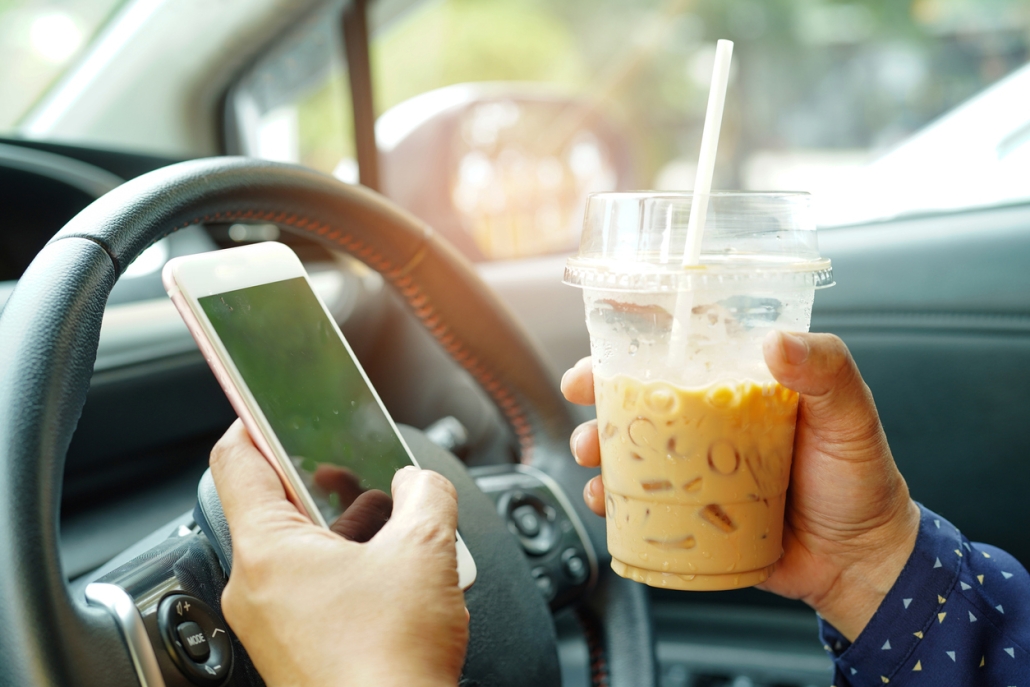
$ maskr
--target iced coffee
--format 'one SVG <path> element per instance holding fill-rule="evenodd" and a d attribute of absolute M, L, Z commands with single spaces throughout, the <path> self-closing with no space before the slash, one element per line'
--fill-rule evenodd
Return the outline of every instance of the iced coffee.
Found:
<path fill-rule="evenodd" d="M 785 497 L 789 479 L 798 395 L 775 383 L 725 382 L 697 389 L 680 388 L 661 381 L 645 382 L 626 376 L 595 379 L 595 394 L 603 464 L 609 551 L 618 574 L 655 586 L 684 589 L 723 589 L 757 584 L 767 579 L 772 562 L 779 558 Z"/>
<path fill-rule="evenodd" d="M 783 519 L 791 465 L 798 397 L 775 381 L 765 364 L 761 343 L 770 330 L 808 331 L 815 289 L 833 284 L 829 261 L 819 257 L 808 194 L 712 193 L 699 265 L 685 266 L 682 261 L 691 194 L 613 193 L 589 198 L 579 254 L 567 263 L 565 282 L 583 288 L 595 381 L 595 394 L 606 505 L 608 547 L 616 573 L 653 586 L 693 590 L 716 590 L 750 586 L 766 580 L 782 553 Z"/>

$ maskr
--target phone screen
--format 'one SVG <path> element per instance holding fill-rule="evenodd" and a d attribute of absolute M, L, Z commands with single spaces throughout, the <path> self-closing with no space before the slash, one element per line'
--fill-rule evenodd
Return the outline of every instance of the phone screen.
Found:
<path fill-rule="evenodd" d="M 413 462 L 353 357 L 304 278 L 299 277 L 199 298 L 200 305 L 325 519 L 330 524 L 358 500 L 369 501 L 368 497 L 387 498 L 394 473 Z"/>

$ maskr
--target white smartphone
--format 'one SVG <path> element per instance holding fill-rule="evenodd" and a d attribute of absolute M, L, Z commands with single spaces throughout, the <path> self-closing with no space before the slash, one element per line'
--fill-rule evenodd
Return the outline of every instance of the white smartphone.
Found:
<path fill-rule="evenodd" d="M 317 525 L 326 527 L 348 512 L 367 511 L 372 496 L 382 500 L 389 495 L 393 475 L 398 469 L 417 463 L 329 311 L 313 289 L 302 263 L 289 247 L 273 241 L 177 258 L 164 265 L 163 284 L 229 399 L 256 444 L 278 474 L 291 501 Z M 476 578 L 476 563 L 458 534 L 456 548 L 461 589 L 469 588 Z"/>

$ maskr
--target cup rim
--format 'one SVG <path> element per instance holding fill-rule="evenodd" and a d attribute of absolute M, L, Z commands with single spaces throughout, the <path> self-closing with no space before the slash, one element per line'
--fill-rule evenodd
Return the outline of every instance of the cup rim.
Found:
<path fill-rule="evenodd" d="M 741 264 L 725 263 L 708 263 L 690 266 L 670 265 L 666 268 L 659 267 L 637 272 L 629 268 L 633 265 L 646 267 L 646 263 L 617 263 L 596 259 L 571 257 L 567 260 L 562 282 L 568 285 L 589 290 L 661 293 L 718 289 L 761 288 L 774 290 L 821 289 L 835 285 L 831 260 L 823 257 L 802 261 L 767 262 L 757 261 L 745 261 Z"/>

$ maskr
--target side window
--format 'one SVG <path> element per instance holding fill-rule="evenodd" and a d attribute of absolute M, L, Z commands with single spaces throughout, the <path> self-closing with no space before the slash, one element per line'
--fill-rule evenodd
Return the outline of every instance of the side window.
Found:
<path fill-rule="evenodd" d="M 474 261 L 505 259 L 569 252 L 577 245 L 583 205 L 587 193 L 632 186 L 632 162 L 622 125 L 608 113 L 606 104 L 586 97 L 576 85 L 586 79 L 586 66 L 576 47 L 576 37 L 545 8 L 507 0 L 503 2 L 420 2 L 394 19 L 376 15 L 378 4 L 371 4 L 373 80 L 378 112 L 376 132 L 380 156 L 380 190 L 403 207 L 420 216 Z M 304 164 L 354 184 L 358 179 L 348 79 L 339 32 L 340 18 L 338 5 L 303 21 L 242 76 L 229 93 L 229 141 L 236 141 L 236 152 L 274 160 Z"/>
<path fill-rule="evenodd" d="M 438 0 L 370 0 L 371 57 L 381 191 L 441 232 L 474 261 L 505 260 L 569 252 L 576 247 L 585 196 L 594 191 L 640 189 L 689 190 L 693 183 L 716 38 L 731 38 L 736 44 L 715 180 L 718 188 L 806 190 L 830 199 L 837 188 L 853 192 L 865 166 L 967 99 L 1021 67 L 1030 57 L 1030 15 L 1023 0 L 918 0 L 893 4 L 875 0 Z M 357 179 L 347 76 L 339 38 L 338 5 L 299 26 L 245 75 L 233 93 L 243 152 L 306 164 L 352 182 Z M 822 222 L 849 223 L 854 210 L 843 204 L 827 209 Z M 1025 130 L 1020 129 L 1006 149 L 1018 150 Z M 975 132 L 957 132 L 961 140 L 976 141 Z M 910 177 L 930 176 L 931 170 L 912 169 Z"/>
<path fill-rule="evenodd" d="M 305 19 L 277 44 L 234 85 L 228 96 L 230 113 L 228 139 L 237 146 L 236 152 L 271 160 L 300 164 L 335 175 L 347 182 L 357 182 L 357 172 L 349 85 L 339 31 L 339 7 L 335 6 Z"/>

